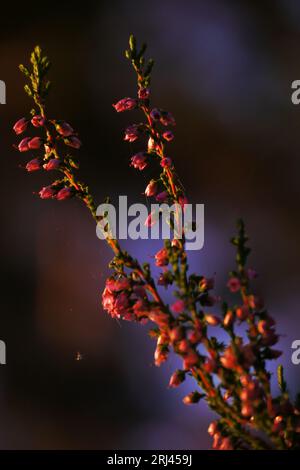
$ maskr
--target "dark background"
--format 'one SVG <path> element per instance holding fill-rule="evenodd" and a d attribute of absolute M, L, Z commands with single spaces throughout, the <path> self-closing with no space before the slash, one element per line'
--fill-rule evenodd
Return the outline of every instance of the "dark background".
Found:
<path fill-rule="evenodd" d="M 79 201 L 42 201 L 34 194 L 49 181 L 49 174 L 28 174 L 17 167 L 27 161 L 27 154 L 20 154 L 11 147 L 17 141 L 11 130 L 13 123 L 29 111 L 31 104 L 23 92 L 23 79 L 16 66 L 27 61 L 29 53 L 37 42 L 43 47 L 52 61 L 51 79 L 53 86 L 48 105 L 50 117 L 65 119 L 79 132 L 84 145 L 80 153 L 82 179 L 87 180 L 99 203 L 109 194 L 114 201 L 118 195 L 127 194 L 133 202 L 141 201 L 147 178 L 128 167 L 129 157 L 137 148 L 122 142 L 123 127 L 137 118 L 136 114 L 117 115 L 110 104 L 135 93 L 135 78 L 123 54 L 130 32 L 148 42 L 150 54 L 156 61 L 153 77 L 153 99 L 155 104 L 174 113 L 177 121 L 175 142 L 169 150 L 192 201 L 205 204 L 205 247 L 191 257 L 192 268 L 203 274 L 216 275 L 218 293 L 223 294 L 227 271 L 233 268 L 233 251 L 228 241 L 234 230 L 237 217 L 244 216 L 254 251 L 250 263 L 259 270 L 258 292 L 262 293 L 271 313 L 278 320 L 284 354 L 282 359 L 292 393 L 299 387 L 299 368 L 291 363 L 291 342 L 300 337 L 298 310 L 300 299 L 299 285 L 300 235 L 299 208 L 299 156 L 300 108 L 291 103 L 291 82 L 300 78 L 300 5 L 297 0 L 241 1 L 204 0 L 139 2 L 130 1 L 9 3 L 1 5 L 0 32 L 0 77 L 7 85 L 7 104 L 0 107 L 1 203 L 1 293 L 0 338 L 7 344 L 7 365 L 0 367 L 0 447 L 4 449 L 27 448 L 97 449 L 208 448 L 211 444 L 205 430 L 212 415 L 204 405 L 187 408 L 180 401 L 191 387 L 189 383 L 174 391 L 166 389 L 173 363 L 156 368 L 152 365 L 154 344 L 140 326 L 113 321 L 102 311 L 100 301 L 111 253 L 105 244 L 96 238 L 94 223 Z M 153 244 L 126 243 L 134 253 L 149 261 L 155 252 Z M 74 359 L 78 350 L 84 356 L 80 362 Z"/>

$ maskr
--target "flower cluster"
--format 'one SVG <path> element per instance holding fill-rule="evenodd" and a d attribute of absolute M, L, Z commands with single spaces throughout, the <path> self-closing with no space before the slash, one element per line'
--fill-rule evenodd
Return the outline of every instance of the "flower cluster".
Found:
<path fill-rule="evenodd" d="M 50 86 L 50 82 L 45 79 L 46 74 L 50 66 L 50 63 L 47 57 L 43 57 L 40 47 L 37 45 L 31 55 L 32 72 L 25 65 L 20 65 L 20 69 L 30 82 L 24 86 L 26 92 L 34 101 L 36 109 L 31 109 L 31 117 L 23 117 L 16 122 L 13 129 L 18 136 L 27 132 L 33 134 L 30 136 L 23 137 L 17 146 L 19 152 L 32 154 L 33 158 L 28 161 L 25 167 L 28 172 L 32 172 L 40 170 L 49 171 L 56 171 L 60 173 L 61 177 L 55 179 L 51 185 L 43 187 L 39 192 L 40 199 L 55 199 L 60 201 L 71 198 L 76 195 L 84 201 L 88 207 L 94 210 L 92 198 L 89 193 L 88 188 L 81 184 L 74 176 L 74 169 L 78 169 L 79 166 L 75 159 L 71 156 L 68 149 L 79 149 L 81 146 L 81 142 L 71 125 L 63 120 L 51 119 L 46 115 L 45 99 L 47 96 Z"/>
<path fill-rule="evenodd" d="M 236 269 L 230 273 L 227 284 L 229 301 L 214 294 L 214 279 L 189 272 L 188 267 L 184 233 L 181 239 L 166 240 L 164 245 L 154 256 L 156 266 L 162 269 L 157 279 L 153 278 L 149 264 L 142 264 L 121 248 L 117 240 L 106 238 L 114 253 L 114 257 L 110 264 L 113 274 L 107 279 L 102 298 L 102 306 L 112 318 L 152 324 L 149 335 L 156 341 L 154 362 L 158 367 L 166 361 L 172 352 L 181 358 L 181 368 L 173 372 L 169 381 L 169 388 L 177 388 L 189 377 L 195 380 L 195 390 L 183 398 L 183 404 L 194 405 L 204 399 L 213 410 L 219 415 L 219 419 L 211 423 L 208 430 L 213 439 L 213 448 L 221 450 L 240 449 L 296 449 L 300 447 L 300 399 L 291 402 L 284 378 L 282 366 L 278 367 L 278 395 L 272 396 L 270 382 L 271 376 L 267 368 L 267 361 L 279 358 L 281 352 L 274 348 L 279 339 L 274 320 L 252 289 L 252 282 L 257 276 L 256 271 L 246 266 L 250 251 L 243 221 L 238 221 L 238 234 L 231 240 L 236 250 Z M 152 164 L 158 174 L 148 182 L 144 192 L 146 196 L 160 202 L 179 203 L 182 207 L 187 201 L 185 191 L 176 173 L 173 161 L 168 150 L 168 144 L 174 140 L 175 119 L 171 113 L 160 108 L 150 106 L 150 83 L 153 61 L 145 59 L 145 44 L 138 50 L 135 38 L 131 35 L 126 56 L 130 61 L 137 76 L 137 96 L 123 98 L 113 105 L 117 112 L 140 110 L 144 118 L 143 122 L 133 123 L 125 129 L 124 140 L 142 146 L 130 159 L 130 165 L 141 172 Z M 39 151 L 43 148 L 43 156 L 35 158 L 26 164 L 28 172 L 40 169 L 61 171 L 63 177 L 40 191 L 40 198 L 65 199 L 75 195 L 82 199 L 96 221 L 95 205 L 87 187 L 75 178 L 73 171 L 78 166 L 68 154 L 62 157 L 63 152 L 61 144 L 75 148 L 80 147 L 80 141 L 70 125 L 65 122 L 47 119 L 45 111 L 45 99 L 49 86 L 45 78 L 49 63 L 37 46 L 31 57 L 33 72 L 22 66 L 22 70 L 30 80 L 32 87 L 24 87 L 39 109 L 39 113 L 33 110 L 31 119 L 22 118 L 13 126 L 17 136 L 26 131 L 29 125 L 44 131 L 44 136 L 25 137 L 18 145 L 19 152 Z M 158 286 L 173 290 L 174 300 L 169 306 L 161 297 Z M 215 333 L 219 329 L 226 333 L 228 341 L 224 343 L 218 340 Z M 145 222 L 148 227 L 157 221 L 157 214 L 151 213 Z M 218 306 L 220 314 L 215 313 Z"/>

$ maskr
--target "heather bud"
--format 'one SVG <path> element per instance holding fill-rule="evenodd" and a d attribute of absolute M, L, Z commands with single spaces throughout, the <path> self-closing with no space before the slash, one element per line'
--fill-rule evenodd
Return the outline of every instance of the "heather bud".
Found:
<path fill-rule="evenodd" d="M 50 186 L 46 186 L 48 187 L 43 187 L 39 193 L 40 198 L 42 199 L 46 199 L 53 198 L 55 194 L 55 190 Z"/>
<path fill-rule="evenodd" d="M 176 370 L 171 377 L 169 383 L 169 387 L 174 388 L 178 387 L 185 379 L 185 375 L 184 371 L 180 370 Z"/>
<path fill-rule="evenodd" d="M 167 142 L 168 140 L 168 142 L 173 140 L 174 139 L 174 135 L 172 131 L 167 131 L 163 133 L 163 137 Z"/>
<path fill-rule="evenodd" d="M 231 278 L 230 278 L 227 284 L 228 287 L 230 291 L 234 293 L 235 292 L 239 291 L 240 287 L 241 289 L 241 284 L 239 279 L 237 277 L 233 277 Z"/>
<path fill-rule="evenodd" d="M 198 403 L 201 398 L 201 394 L 195 391 L 190 393 L 186 396 L 183 399 L 183 403 L 187 405 L 195 404 Z"/>
<path fill-rule="evenodd" d="M 156 196 L 156 201 L 161 202 L 159 203 L 165 202 L 168 198 L 168 193 L 167 191 L 163 191 Z"/>
<path fill-rule="evenodd" d="M 39 159 L 34 159 L 30 161 L 29 161 L 26 166 L 26 170 L 29 172 L 35 171 L 40 169 L 41 167 Z"/>
<path fill-rule="evenodd" d="M 57 170 L 60 166 L 61 163 L 59 159 L 57 158 L 53 158 L 55 159 L 50 159 L 48 162 L 43 165 L 43 168 L 48 171 L 51 170 Z"/>
<path fill-rule="evenodd" d="M 147 154 L 143 153 L 145 152 L 140 152 L 132 157 L 131 158 L 131 166 L 133 166 L 135 168 L 140 170 L 141 172 L 147 165 Z"/>
<path fill-rule="evenodd" d="M 127 97 L 122 99 L 115 104 L 113 104 L 113 106 L 117 112 L 122 112 L 134 109 L 137 105 L 137 100 L 132 98 Z"/>
<path fill-rule="evenodd" d="M 18 150 L 21 152 L 24 152 L 29 150 L 29 148 L 28 144 L 31 139 L 30 137 L 27 137 L 23 139 L 22 140 L 19 144 L 18 146 Z"/>
<path fill-rule="evenodd" d="M 150 91 L 149 88 L 140 88 L 138 91 L 138 98 L 142 100 L 148 99 L 150 95 Z"/>
<path fill-rule="evenodd" d="M 39 137 L 35 137 L 30 140 L 29 140 L 28 144 L 28 148 L 32 150 L 36 150 L 40 148 L 43 142 L 43 140 Z"/>
<path fill-rule="evenodd" d="M 31 120 L 32 125 L 35 127 L 41 127 L 45 125 L 46 120 L 43 116 L 39 115 L 35 115 Z"/>
<path fill-rule="evenodd" d="M 150 113 L 150 117 L 154 120 L 159 120 L 161 116 L 161 113 L 159 109 L 155 108 L 153 109 L 152 109 Z"/>
<path fill-rule="evenodd" d="M 179 299 L 171 305 L 171 309 L 173 313 L 177 313 L 179 314 L 183 312 L 185 308 L 185 304 L 183 300 Z"/>
<path fill-rule="evenodd" d="M 22 133 L 26 130 L 28 125 L 28 120 L 27 122 L 26 118 L 21 118 L 21 119 L 17 121 L 13 127 L 13 129 L 17 135 L 21 134 Z"/>
<path fill-rule="evenodd" d="M 154 196 L 156 194 L 158 185 L 157 186 L 157 182 L 153 180 L 151 180 L 147 186 L 145 190 L 145 195 L 149 197 Z"/>
<path fill-rule="evenodd" d="M 227 328 L 231 326 L 234 320 L 234 314 L 230 309 L 226 314 L 223 321 L 223 326 Z"/>
<path fill-rule="evenodd" d="M 211 314 L 207 314 L 206 316 L 205 314 L 205 319 L 208 324 L 212 326 L 216 326 L 219 325 L 220 321 L 220 319 L 215 315 Z"/>
<path fill-rule="evenodd" d="M 168 257 L 168 253 L 166 249 L 167 248 L 162 248 L 162 249 L 158 251 L 155 255 L 155 264 L 160 267 L 168 265 L 169 261 Z"/>
<path fill-rule="evenodd" d="M 162 158 L 160 162 L 160 166 L 163 168 L 170 168 L 172 165 L 172 160 L 170 158 L 166 157 L 164 158 Z"/>
<path fill-rule="evenodd" d="M 78 149 L 80 148 L 82 144 L 80 140 L 75 136 L 71 136 L 67 139 L 64 140 L 65 144 L 73 148 Z"/>
<path fill-rule="evenodd" d="M 58 200 L 64 200 L 70 198 L 73 194 L 72 188 L 66 187 L 64 188 L 63 188 L 57 193 L 56 198 Z"/>
<path fill-rule="evenodd" d="M 62 122 L 60 123 L 56 122 L 55 125 L 57 132 L 64 137 L 67 137 L 71 136 L 74 132 L 74 130 L 71 126 L 71 125 L 66 122 Z"/>

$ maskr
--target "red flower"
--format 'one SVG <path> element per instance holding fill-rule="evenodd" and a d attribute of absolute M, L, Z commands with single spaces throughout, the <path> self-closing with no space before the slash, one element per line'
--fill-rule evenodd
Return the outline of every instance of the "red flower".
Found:
<path fill-rule="evenodd" d="M 236 292 L 240 290 L 241 286 L 240 280 L 236 277 L 231 277 L 233 278 L 230 278 L 227 284 L 228 287 L 231 292 Z"/>
<path fill-rule="evenodd" d="M 29 150 L 29 148 L 28 144 L 31 139 L 30 137 L 27 137 L 23 139 L 22 140 L 19 144 L 18 146 L 18 150 L 21 152 L 24 152 Z"/>
<path fill-rule="evenodd" d="M 170 131 L 166 131 L 163 133 L 163 137 L 167 142 L 168 140 L 168 142 L 173 140 L 174 139 L 174 135 L 172 131 L 168 130 Z"/>
<path fill-rule="evenodd" d="M 61 161 L 57 158 L 53 158 L 55 159 L 50 159 L 48 162 L 43 165 L 43 168 L 48 171 L 51 170 L 56 170 L 60 167 Z"/>
<path fill-rule="evenodd" d="M 74 130 L 69 123 L 65 122 L 56 122 L 55 125 L 55 127 L 58 133 L 64 137 L 68 137 L 72 135 L 74 132 Z"/>
<path fill-rule="evenodd" d="M 113 106 L 117 112 L 121 112 L 131 110 L 137 107 L 137 100 L 132 98 L 127 97 L 122 99 L 115 104 L 113 104 Z"/>
<path fill-rule="evenodd" d="M 21 118 L 21 119 L 17 121 L 13 127 L 13 129 L 17 135 L 18 135 L 24 132 L 27 128 L 28 124 L 28 120 L 25 118 Z"/>
<path fill-rule="evenodd" d="M 56 192 L 51 186 L 46 186 L 48 187 L 43 187 L 39 193 L 40 198 L 43 199 L 48 199 L 53 198 Z"/>
<path fill-rule="evenodd" d="M 141 171 L 146 168 L 147 164 L 147 154 L 144 153 L 144 152 L 140 152 L 132 157 L 131 158 L 131 166 L 133 166 L 135 168 L 140 170 Z"/>
<path fill-rule="evenodd" d="M 63 188 L 57 193 L 56 198 L 58 200 L 64 200 L 70 198 L 73 194 L 72 188 L 66 187 L 64 188 Z"/>
<path fill-rule="evenodd" d="M 39 159 L 34 159 L 30 161 L 29 161 L 26 166 L 26 170 L 29 172 L 35 171 L 40 169 L 41 167 L 41 165 Z"/>
<path fill-rule="evenodd" d="M 39 115 L 35 115 L 31 120 L 32 125 L 35 127 L 41 127 L 45 125 L 46 120 L 43 116 Z"/>
<path fill-rule="evenodd" d="M 172 160 L 170 158 L 166 157 L 161 159 L 160 164 L 162 168 L 167 168 L 171 167 L 172 163 Z"/>
<path fill-rule="evenodd" d="M 43 140 L 39 137 L 35 137 L 30 140 L 29 139 L 28 145 L 29 149 L 34 150 L 39 149 L 41 146 L 43 142 Z"/>
<path fill-rule="evenodd" d="M 145 190 L 145 195 L 149 197 L 154 196 L 156 194 L 157 190 L 157 186 L 158 186 L 156 181 L 152 180 L 151 180 L 147 186 Z"/>
<path fill-rule="evenodd" d="M 138 124 L 133 124 L 126 129 L 125 132 L 124 140 L 126 141 L 133 142 L 138 139 L 139 136 L 141 132 L 140 127 Z"/>
<path fill-rule="evenodd" d="M 171 305 L 171 309 L 173 313 L 177 313 L 179 314 L 183 312 L 185 308 L 185 304 L 183 300 L 179 299 Z"/>
<path fill-rule="evenodd" d="M 82 144 L 80 140 L 75 136 L 71 136 L 67 139 L 65 139 L 65 144 L 73 148 L 78 149 L 80 148 Z"/>
<path fill-rule="evenodd" d="M 169 262 L 168 255 L 166 248 L 162 248 L 162 249 L 158 251 L 155 255 L 155 262 L 156 266 L 164 266 L 168 265 Z"/>

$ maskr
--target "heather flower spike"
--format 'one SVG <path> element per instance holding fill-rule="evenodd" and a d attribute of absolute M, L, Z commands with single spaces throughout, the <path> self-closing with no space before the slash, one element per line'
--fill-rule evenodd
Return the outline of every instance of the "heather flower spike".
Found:
<path fill-rule="evenodd" d="M 154 357 L 154 364 L 161 367 L 172 353 L 178 355 L 183 366 L 170 376 L 169 388 L 178 388 L 188 375 L 193 378 L 196 390 L 183 397 L 183 404 L 195 406 L 204 398 L 207 403 L 220 417 L 209 426 L 208 431 L 213 440 L 213 448 L 221 450 L 242 449 L 300 449 L 299 403 L 294 403 L 289 396 L 282 366 L 278 368 L 278 394 L 272 394 L 267 361 L 277 359 L 281 352 L 274 348 L 279 338 L 274 321 L 251 287 L 257 273 L 246 265 L 250 251 L 243 221 L 239 220 L 237 234 L 231 241 L 236 250 L 236 265 L 228 280 L 228 298 L 216 303 L 218 297 L 211 292 L 214 288 L 214 279 L 189 271 L 184 236 L 180 239 L 167 240 L 154 256 L 155 263 L 161 270 L 157 282 L 153 277 L 148 263 L 142 264 L 121 248 L 119 241 L 111 237 L 105 239 L 115 254 L 110 266 L 113 274 L 107 279 L 102 298 L 102 306 L 112 318 L 153 324 L 149 334 L 156 342 Z M 14 130 L 17 135 L 29 132 L 17 145 L 20 152 L 34 151 L 36 156 L 25 165 L 28 171 L 45 170 L 57 175 L 52 183 L 39 191 L 40 198 L 61 201 L 76 197 L 84 203 L 97 223 L 103 220 L 96 215 L 94 200 L 87 186 L 78 180 L 75 171 L 79 165 L 69 153 L 70 148 L 80 149 L 81 140 L 66 120 L 49 118 L 45 103 L 50 85 L 46 75 L 51 64 L 37 45 L 31 56 L 31 69 L 19 66 L 29 82 L 24 89 L 34 103 L 30 119 L 23 117 L 16 122 Z M 149 166 L 157 174 L 147 183 L 145 194 L 150 198 L 178 203 L 183 206 L 187 200 L 185 191 L 175 171 L 175 164 L 169 155 L 169 146 L 174 140 L 175 119 L 171 113 L 151 103 L 150 83 L 153 60 L 145 58 L 146 44 L 138 48 L 135 38 L 131 34 L 125 55 L 134 69 L 137 80 L 136 96 L 122 99 L 113 105 L 117 112 L 135 110 L 141 114 L 142 122 L 128 123 L 123 139 L 139 147 L 129 162 L 134 169 L 143 170 Z M 158 286 L 173 290 L 174 299 L 169 306 L 161 297 Z M 144 223 L 151 227 L 159 216 L 152 212 Z M 215 335 L 220 328 L 227 339 L 222 342 Z M 243 337 L 239 329 L 246 325 L 246 333 Z M 212 311 L 212 307 L 221 309 L 219 315 Z M 102 229 L 110 233 L 107 224 Z"/>

